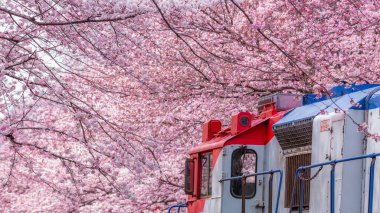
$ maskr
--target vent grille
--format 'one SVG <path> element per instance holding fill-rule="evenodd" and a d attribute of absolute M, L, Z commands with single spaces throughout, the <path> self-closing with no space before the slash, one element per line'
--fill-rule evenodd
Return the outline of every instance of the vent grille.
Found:
<path fill-rule="evenodd" d="M 279 142 L 279 143 L 283 150 L 289 149 L 311 145 L 312 139 L 312 132 L 313 116 L 312 118 L 308 118 L 303 120 L 297 121 L 290 123 L 282 124 L 284 125 L 274 126 L 273 128 L 275 135 Z"/>
<path fill-rule="evenodd" d="M 311 153 L 306 153 L 308 154 L 303 154 L 292 156 L 286 158 L 285 183 L 286 183 L 285 196 L 285 204 L 286 208 L 290 208 L 290 205 L 292 196 L 292 192 L 294 183 L 295 173 L 298 167 L 303 166 L 310 165 L 311 163 Z M 303 205 L 306 209 L 307 208 L 309 207 L 310 199 L 310 181 L 305 181 L 304 190 L 304 201 Z M 296 191 L 294 199 L 294 205 L 293 205 L 295 209 L 298 209 L 299 205 L 300 197 L 300 181 L 298 181 L 296 187 Z M 306 170 L 304 174 L 302 175 L 306 178 L 310 178 L 310 170 Z"/>

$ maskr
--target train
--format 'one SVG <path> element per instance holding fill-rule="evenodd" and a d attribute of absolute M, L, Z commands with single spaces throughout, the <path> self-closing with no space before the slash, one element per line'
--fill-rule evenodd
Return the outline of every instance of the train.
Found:
<path fill-rule="evenodd" d="M 255 213 L 288 212 L 308 212 L 312 213 L 331 212 L 356 213 L 367 212 L 380 212 L 380 162 L 375 163 L 380 151 L 380 114 L 380 84 L 349 84 L 345 83 L 334 87 L 322 94 L 300 94 L 278 93 L 259 98 L 257 106 L 257 114 L 242 112 L 232 115 L 230 125 L 224 128 L 221 120 L 210 120 L 203 124 L 202 143 L 192 148 L 184 164 L 184 192 L 187 196 L 187 202 L 170 207 L 169 211 L 185 211 L 189 213 L 220 213 L 251 212 Z"/>

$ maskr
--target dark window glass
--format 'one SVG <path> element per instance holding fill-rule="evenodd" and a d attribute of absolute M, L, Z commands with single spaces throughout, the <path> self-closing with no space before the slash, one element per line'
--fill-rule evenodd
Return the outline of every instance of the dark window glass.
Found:
<path fill-rule="evenodd" d="M 194 161 L 191 159 L 187 159 L 185 163 L 185 193 L 188 194 L 193 194 L 193 184 L 194 178 Z"/>
<path fill-rule="evenodd" d="M 201 162 L 200 160 L 201 166 L 201 188 L 200 193 L 201 197 L 203 197 L 210 196 L 212 191 L 212 153 L 203 153 L 205 154 L 201 154 Z"/>
<path fill-rule="evenodd" d="M 232 162 L 231 175 L 232 177 L 237 176 L 241 176 L 244 174 L 249 174 L 256 173 L 256 161 L 257 157 L 256 153 L 252 150 L 244 148 L 235 150 L 232 154 Z M 256 177 L 248 177 L 246 180 L 246 198 L 250 198 L 254 197 L 256 189 Z M 231 192 L 234 197 L 240 198 L 242 195 L 242 182 L 241 178 L 236 180 L 231 180 Z"/>

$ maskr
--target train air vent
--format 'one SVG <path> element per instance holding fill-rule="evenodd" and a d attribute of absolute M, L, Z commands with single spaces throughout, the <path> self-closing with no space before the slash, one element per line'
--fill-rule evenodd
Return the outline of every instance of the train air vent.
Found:
<path fill-rule="evenodd" d="M 298 147 L 302 147 L 311 145 L 312 139 L 312 126 L 314 117 L 310 117 L 310 118 L 283 124 L 282 125 L 274 126 L 273 128 L 275 135 L 279 142 L 279 143 L 283 150 L 296 148 Z"/>
<path fill-rule="evenodd" d="M 291 201 L 293 188 L 294 183 L 295 173 L 298 167 L 308 165 L 312 164 L 311 163 L 311 153 L 305 153 L 307 154 L 302 154 L 286 157 L 285 184 L 285 204 L 286 208 L 290 208 Z M 303 205 L 306 209 L 307 208 L 309 207 L 310 197 L 310 182 L 309 180 L 305 180 L 304 197 L 304 201 Z M 299 206 L 300 196 L 300 181 L 298 181 L 296 186 L 294 200 L 294 207 L 296 210 Z M 306 170 L 303 176 L 306 179 L 310 178 L 310 170 Z"/>

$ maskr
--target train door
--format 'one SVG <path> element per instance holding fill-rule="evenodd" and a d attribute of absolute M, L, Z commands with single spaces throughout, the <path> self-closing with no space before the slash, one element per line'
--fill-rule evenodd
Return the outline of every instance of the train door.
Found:
<path fill-rule="evenodd" d="M 223 148 L 223 177 L 232 177 L 250 173 L 262 172 L 264 163 L 264 146 L 251 146 L 231 145 Z M 256 177 L 250 177 L 246 179 L 245 196 L 245 212 L 264 212 L 265 205 L 264 204 L 264 196 L 263 192 L 264 182 L 263 176 Z M 242 212 L 242 180 L 240 179 L 222 182 L 222 213 L 238 212 Z"/>
<path fill-rule="evenodd" d="M 343 149 L 345 118 L 343 113 L 331 113 L 327 115 L 319 115 L 314 120 L 313 128 L 312 151 L 312 158 L 311 163 L 313 164 L 343 158 Z M 319 168 L 315 168 L 311 169 L 311 175 L 313 176 L 317 174 L 311 182 L 310 195 L 310 213 L 319 212 L 330 212 L 330 167 L 325 167 L 318 173 Z M 337 164 L 335 167 L 335 177 L 333 181 L 335 182 L 335 197 L 334 199 L 336 212 L 341 212 L 342 189 L 343 173 L 343 164 Z"/>

